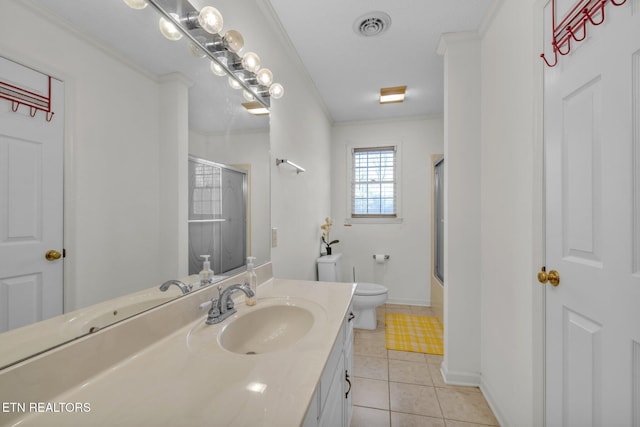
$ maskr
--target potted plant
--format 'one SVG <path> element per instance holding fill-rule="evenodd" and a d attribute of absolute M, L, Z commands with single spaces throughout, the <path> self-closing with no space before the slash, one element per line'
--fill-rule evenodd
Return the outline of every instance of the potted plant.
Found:
<path fill-rule="evenodd" d="M 326 254 L 331 256 L 332 250 L 331 245 L 339 243 L 339 240 L 335 240 L 331 241 L 329 239 L 330 232 L 333 225 L 333 221 L 328 217 L 325 218 L 325 223 L 320 227 L 322 231 L 322 241 L 325 246 Z"/>

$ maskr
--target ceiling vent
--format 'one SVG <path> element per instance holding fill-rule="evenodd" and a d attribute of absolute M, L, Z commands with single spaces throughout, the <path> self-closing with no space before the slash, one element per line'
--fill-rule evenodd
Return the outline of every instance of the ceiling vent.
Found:
<path fill-rule="evenodd" d="M 353 28 L 356 33 L 366 37 L 378 36 L 387 30 L 391 24 L 391 19 L 388 14 L 381 12 L 370 12 L 358 18 L 354 23 Z"/>

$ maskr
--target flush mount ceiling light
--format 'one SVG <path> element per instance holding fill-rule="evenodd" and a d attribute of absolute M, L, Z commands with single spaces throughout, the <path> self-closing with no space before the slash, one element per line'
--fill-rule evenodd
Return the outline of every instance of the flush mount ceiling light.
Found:
<path fill-rule="evenodd" d="M 380 88 L 380 95 L 379 102 L 380 104 L 397 103 L 403 103 L 405 95 L 407 86 L 397 86 L 395 87 Z"/>
<path fill-rule="evenodd" d="M 353 28 L 357 34 L 367 37 L 377 36 L 388 30 L 391 24 L 391 19 L 389 15 L 383 12 L 378 11 L 374 11 L 361 16 L 354 21 Z"/>
<path fill-rule="evenodd" d="M 268 115 L 270 111 L 261 104 L 259 102 L 253 101 L 254 102 L 250 102 L 242 103 L 242 105 L 250 114 L 257 115 Z"/>
<path fill-rule="evenodd" d="M 244 89 L 246 99 L 254 98 L 253 103 L 260 105 L 264 112 L 251 112 L 255 114 L 269 114 L 270 100 L 282 97 L 285 89 L 278 83 L 273 83 L 273 76 L 271 70 L 264 68 L 260 69 L 260 58 L 253 51 L 242 56 L 238 54 L 244 48 L 244 39 L 241 33 L 235 30 L 228 30 L 222 35 L 223 18 L 220 12 L 212 6 L 207 6 L 199 10 L 187 0 L 122 0 L 133 9 L 141 9 L 147 4 L 151 5 L 161 16 L 160 21 L 160 29 L 164 36 L 171 40 L 179 40 L 184 36 L 189 41 L 188 50 L 196 57 L 209 58 L 212 72 L 219 76 L 227 75 L 233 88 Z"/>

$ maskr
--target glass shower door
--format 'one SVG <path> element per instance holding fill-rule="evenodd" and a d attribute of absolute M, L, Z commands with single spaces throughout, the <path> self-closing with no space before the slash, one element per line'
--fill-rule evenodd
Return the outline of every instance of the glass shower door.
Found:
<path fill-rule="evenodd" d="M 197 274 L 201 270 L 203 261 L 202 255 L 209 255 L 212 268 L 216 274 L 222 274 L 243 266 L 246 258 L 247 190 L 247 172 L 228 166 L 193 157 L 189 157 L 189 274 Z"/>

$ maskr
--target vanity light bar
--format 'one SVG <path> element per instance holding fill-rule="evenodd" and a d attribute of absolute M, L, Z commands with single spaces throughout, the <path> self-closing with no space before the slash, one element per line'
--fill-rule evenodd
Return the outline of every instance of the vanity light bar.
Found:
<path fill-rule="evenodd" d="M 188 0 L 146 0 L 150 5 L 159 12 L 164 19 L 172 23 L 181 34 L 190 40 L 193 46 L 202 51 L 206 57 L 216 64 L 232 79 L 242 88 L 254 96 L 256 101 L 260 103 L 264 108 L 269 109 L 270 105 L 269 87 L 259 83 L 254 72 L 238 68 L 242 61 L 242 57 L 229 49 L 221 42 L 221 36 L 217 34 L 211 34 L 194 24 L 199 12 Z M 244 79 L 235 74 L 239 72 L 244 75 Z M 223 56 L 227 61 L 220 60 Z"/>

